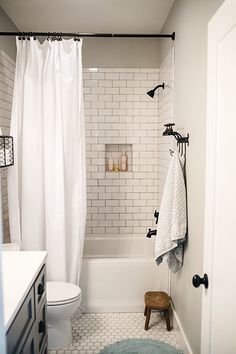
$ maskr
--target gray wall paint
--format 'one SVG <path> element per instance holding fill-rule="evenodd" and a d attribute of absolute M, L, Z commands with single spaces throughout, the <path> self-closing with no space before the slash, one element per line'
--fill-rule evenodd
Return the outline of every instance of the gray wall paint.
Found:
<path fill-rule="evenodd" d="M 163 39 L 118 38 L 83 38 L 83 66 L 86 67 L 113 68 L 111 67 L 125 68 L 129 67 L 134 68 L 155 68 L 159 66 L 159 48 L 160 44 Z M 0 37 L 0 49 L 7 53 L 11 58 L 15 60 L 16 52 L 15 37 Z M 0 6 L 0 31 L 19 31 L 14 24 Z M 40 38 L 41 43 L 46 38 Z"/>
<path fill-rule="evenodd" d="M 111 39 L 107 38 L 83 38 L 83 66 L 88 68 L 89 67 L 110 68 L 114 67 L 119 68 L 154 68 L 159 67 L 159 44 L 164 39 L 145 39 L 137 38 L 133 39 L 129 38 L 115 38 Z"/>
<path fill-rule="evenodd" d="M 83 38 L 83 50 L 82 54 L 83 66 L 87 68 L 93 67 L 102 68 L 155 68 L 159 67 L 160 39 L 143 39 L 137 38 L 133 39 L 129 38 L 115 38 L 111 39 L 107 38 Z M 8 54 L 11 58 L 15 59 L 16 53 L 15 37 L 0 37 L 0 48 Z M 16 31 L 18 30 L 3 11 L 0 7 L 0 31 Z M 41 43 L 46 39 L 42 37 L 39 39 Z"/>
<path fill-rule="evenodd" d="M 171 276 L 171 295 L 177 312 L 194 354 L 200 353 L 201 331 L 201 288 L 196 289 L 191 285 L 192 276 L 197 273 L 203 274 L 203 244 L 204 222 L 204 199 L 205 177 L 205 154 L 206 102 L 207 67 L 207 24 L 223 0 L 176 0 L 163 28 L 163 32 L 176 31 L 175 52 L 175 90 L 174 119 L 177 129 L 190 134 L 190 145 L 187 149 L 187 174 L 189 225 L 189 238 L 185 254 L 184 265 L 181 271 Z M 161 62 L 170 50 L 170 43 L 164 41 L 161 46 Z"/>
<path fill-rule="evenodd" d="M 16 57 L 16 50 L 15 37 L 5 37 L 1 36 L 0 39 L 0 49 L 7 53 L 14 61 Z M 18 30 L 14 24 L 2 9 L 0 6 L 0 31 L 18 31 Z"/>
<path fill-rule="evenodd" d="M 160 43 L 161 39 L 123 38 L 83 38 L 82 60 L 84 68 L 155 68 L 159 67 Z M 47 38 L 39 37 L 41 43 Z"/>

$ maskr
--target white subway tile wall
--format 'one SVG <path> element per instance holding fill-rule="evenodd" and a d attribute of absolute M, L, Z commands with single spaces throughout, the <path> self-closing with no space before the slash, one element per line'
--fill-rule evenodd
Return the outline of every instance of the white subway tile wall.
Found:
<path fill-rule="evenodd" d="M 145 247 L 143 241 L 148 228 L 154 226 L 153 210 L 158 209 L 169 162 L 169 148 L 173 148 L 173 138 L 162 137 L 163 125 L 173 120 L 174 58 L 174 54 L 172 50 L 159 70 L 150 68 L 135 69 L 129 68 L 102 68 L 93 73 L 88 69 L 84 69 L 84 91 L 86 130 L 87 170 L 87 185 L 88 211 L 86 233 L 86 238 L 89 246 L 85 250 L 88 254 L 93 247 L 93 255 L 99 242 L 104 247 L 104 241 L 116 246 L 119 244 L 110 241 L 122 241 L 126 247 L 120 246 L 121 253 L 130 246 L 138 249 L 132 252 L 140 254 Z M 9 134 L 14 80 L 15 62 L 1 50 L 0 53 L 0 124 L 3 134 Z M 132 172 L 124 172 L 110 173 L 105 171 L 105 144 L 132 144 Z M 4 243 L 10 241 L 9 227 L 7 185 L 7 170 L 1 169 Z M 146 93 L 150 89 L 160 82 L 165 82 L 165 91 L 159 90 L 152 100 Z M 115 246 L 105 248 L 108 254 Z M 133 243 L 127 243 L 131 239 Z"/>
<path fill-rule="evenodd" d="M 123 239 L 144 240 L 148 227 L 153 227 L 155 222 L 153 214 L 159 204 L 158 177 L 158 92 L 152 100 L 146 93 L 158 83 L 159 70 L 147 68 L 138 69 L 98 68 L 97 72 L 92 72 L 88 69 L 84 69 L 84 99 L 85 103 L 87 166 L 87 202 L 88 208 L 85 247 L 85 256 L 100 251 L 92 250 L 92 240 L 97 245 L 98 238 L 101 245 L 110 240 L 116 240 L 115 247 L 123 249 L 120 243 Z M 109 144 L 127 144 L 132 145 L 132 168 L 125 172 L 106 172 L 106 164 L 105 147 Z M 107 256 L 114 255 L 109 247 Z M 118 250 L 116 255 L 121 256 L 123 251 Z M 135 242 L 131 246 L 135 248 Z M 136 253 L 140 254 L 140 250 Z"/>
<path fill-rule="evenodd" d="M 158 130 L 158 134 L 159 138 L 158 143 L 158 162 L 157 166 L 158 172 L 158 180 L 159 202 L 161 202 L 161 199 L 171 156 L 169 150 L 169 149 L 173 150 L 176 149 L 176 142 L 174 138 L 166 136 L 162 136 L 163 131 L 165 130 L 164 125 L 165 124 L 174 122 L 174 46 L 160 67 L 159 72 L 159 83 L 165 82 L 165 89 L 159 93 L 159 109 Z"/>
<path fill-rule="evenodd" d="M 3 135 L 9 135 L 10 131 L 10 124 L 12 104 L 13 92 L 14 79 L 15 67 L 15 62 L 4 52 L 0 49 L 0 126 L 2 130 Z M 9 222 L 8 207 L 7 181 L 7 169 L 0 169 L 1 177 L 1 189 L 2 197 L 3 219 L 3 242 L 10 242 Z"/>

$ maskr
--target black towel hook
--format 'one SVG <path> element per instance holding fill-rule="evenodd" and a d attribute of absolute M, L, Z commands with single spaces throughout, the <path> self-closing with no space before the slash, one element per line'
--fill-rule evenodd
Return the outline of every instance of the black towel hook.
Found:
<path fill-rule="evenodd" d="M 179 133 L 178 132 L 173 130 L 173 126 L 175 126 L 175 124 L 173 123 L 169 123 L 164 125 L 166 128 L 162 135 L 164 136 L 168 136 L 172 135 L 177 140 L 177 144 L 179 149 L 179 152 L 182 156 L 184 153 L 184 157 L 186 154 L 186 145 L 190 146 L 189 145 L 189 135 L 188 133 L 186 137 L 183 136 Z"/>

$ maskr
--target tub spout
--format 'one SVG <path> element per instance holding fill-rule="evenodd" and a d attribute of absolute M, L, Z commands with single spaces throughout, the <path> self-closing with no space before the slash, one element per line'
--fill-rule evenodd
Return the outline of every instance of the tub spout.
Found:
<path fill-rule="evenodd" d="M 148 232 L 146 236 L 146 237 L 151 238 L 152 236 L 156 236 L 157 232 L 157 230 L 152 230 L 149 228 Z"/>

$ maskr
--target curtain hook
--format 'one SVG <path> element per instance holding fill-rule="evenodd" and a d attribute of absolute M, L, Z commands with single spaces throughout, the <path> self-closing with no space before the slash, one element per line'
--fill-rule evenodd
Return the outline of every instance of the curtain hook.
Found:
<path fill-rule="evenodd" d="M 74 37 L 74 41 L 80 41 L 79 34 L 75 34 L 77 35 Z"/>
<path fill-rule="evenodd" d="M 55 32 L 53 32 L 51 37 L 51 41 L 55 41 L 57 38 L 55 34 Z"/>

